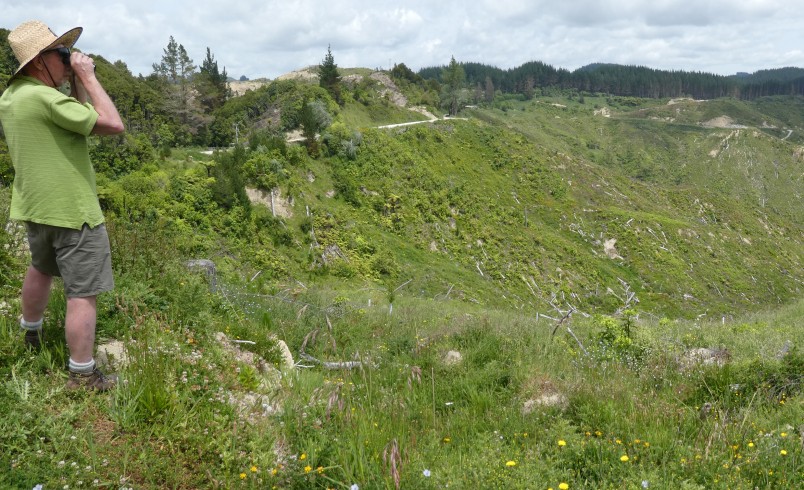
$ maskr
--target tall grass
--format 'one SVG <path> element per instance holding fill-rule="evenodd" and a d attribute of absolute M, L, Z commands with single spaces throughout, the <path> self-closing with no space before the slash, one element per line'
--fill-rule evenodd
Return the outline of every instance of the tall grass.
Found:
<path fill-rule="evenodd" d="M 169 304 L 160 311 L 127 289 L 118 294 L 118 311 L 111 331 L 128 345 L 129 363 L 120 372 L 124 383 L 108 396 L 65 392 L 58 324 L 48 325 L 49 342 L 41 353 L 25 353 L 12 314 L 0 318 L 0 351 L 4 374 L 0 390 L 0 463 L 11 470 L 0 474 L 0 486 L 15 488 L 78 486 L 150 488 L 351 488 L 558 488 L 562 483 L 571 488 L 791 488 L 804 482 L 800 425 L 804 417 L 801 390 L 802 303 L 731 322 L 631 321 L 629 343 L 612 340 L 625 318 L 577 316 L 570 325 L 578 341 L 562 327 L 552 336 L 554 323 L 522 312 L 490 310 L 475 305 L 394 295 L 394 309 L 374 291 L 305 290 L 295 297 L 259 295 L 245 287 L 214 296 L 193 287 L 200 279 L 168 268 L 164 283 L 192 289 L 194 295 L 162 297 Z M 681 369 L 680 359 L 692 347 L 712 347 L 729 352 L 726 365 Z M 278 365 L 273 335 L 285 340 L 296 354 L 298 365 L 279 374 L 250 357 L 236 356 L 248 350 Z M 312 359 L 327 362 L 360 361 L 363 368 L 337 371 L 298 357 L 301 346 Z M 204 324 L 167 313 L 180 306 L 201 312 Z M 253 343 L 219 343 L 215 332 Z M 445 360 L 448 351 L 460 352 L 461 360 L 454 364 Z M 555 407 L 533 402 L 554 394 Z M 64 306 L 56 299 L 51 306 L 51 318 Z M 787 356 L 776 357 L 789 340 Z"/>

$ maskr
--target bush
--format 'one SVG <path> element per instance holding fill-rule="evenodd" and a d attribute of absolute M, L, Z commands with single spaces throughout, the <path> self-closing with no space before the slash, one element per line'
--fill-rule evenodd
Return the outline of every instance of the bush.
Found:
<path fill-rule="evenodd" d="M 626 310 L 620 320 L 606 315 L 594 315 L 593 325 L 596 330 L 595 337 L 597 342 L 592 350 L 594 356 L 600 361 L 613 361 L 622 362 L 631 367 L 637 367 L 643 358 L 646 349 L 634 340 L 634 311 Z"/>

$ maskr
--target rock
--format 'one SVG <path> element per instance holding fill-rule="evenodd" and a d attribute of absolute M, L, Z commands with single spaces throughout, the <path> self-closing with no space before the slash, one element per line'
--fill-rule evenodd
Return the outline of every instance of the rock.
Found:
<path fill-rule="evenodd" d="M 257 188 L 245 187 L 246 193 L 251 203 L 264 205 L 272 211 L 273 216 L 279 216 L 285 218 L 289 218 L 293 217 L 293 197 L 283 198 L 279 188 L 269 192 Z"/>
<path fill-rule="evenodd" d="M 268 338 L 275 343 L 280 352 L 282 359 L 282 368 L 289 369 L 293 369 L 295 365 L 294 359 L 292 354 L 286 343 L 282 340 L 272 335 Z"/>
<path fill-rule="evenodd" d="M 562 393 L 556 391 L 554 392 L 546 392 L 536 398 L 527 400 L 524 404 L 522 410 L 523 415 L 528 415 L 540 408 L 557 408 L 564 410 L 568 407 L 569 402 L 566 396 Z"/>
<path fill-rule="evenodd" d="M 699 417 L 701 421 L 705 420 L 706 419 L 711 415 L 712 409 L 712 403 L 708 402 L 705 402 L 700 409 L 699 413 Z"/>
<path fill-rule="evenodd" d="M 228 403 L 234 407 L 240 419 L 251 423 L 255 417 L 266 417 L 280 412 L 281 410 L 278 406 L 274 404 L 269 396 L 257 393 L 238 393 L 228 392 Z"/>
<path fill-rule="evenodd" d="M 569 405 L 569 400 L 565 394 L 557 388 L 553 382 L 548 378 L 537 379 L 526 383 L 526 397 L 528 393 L 532 394 L 529 399 L 525 401 L 521 410 L 523 415 L 528 415 L 540 409 L 552 409 L 556 408 L 562 411 L 566 410 Z"/>
<path fill-rule="evenodd" d="M 399 107 L 406 107 L 408 101 L 388 75 L 382 72 L 375 72 L 370 75 L 370 78 L 377 81 L 385 87 L 379 92 L 380 97 L 387 97 L 393 103 Z"/>
<path fill-rule="evenodd" d="M 704 348 L 694 348 L 685 352 L 679 360 L 682 369 L 689 369 L 698 366 L 710 366 L 714 365 L 720 367 L 724 365 L 729 361 L 731 356 L 728 350 L 722 348 L 718 349 Z"/>
<path fill-rule="evenodd" d="M 623 259 L 618 253 L 617 248 L 616 250 L 615 246 L 617 242 L 617 239 L 613 238 L 612 239 L 606 240 L 604 244 L 604 251 L 607 256 L 611 259 Z"/>
<path fill-rule="evenodd" d="M 451 350 L 444 355 L 443 361 L 445 365 L 451 366 L 459 364 L 462 362 L 462 356 L 460 352 Z"/>
<path fill-rule="evenodd" d="M 282 377 L 282 373 L 260 356 L 248 350 L 242 349 L 239 346 L 244 343 L 254 343 L 250 341 L 238 340 L 229 339 L 223 332 L 218 332 L 215 336 L 216 340 L 228 355 L 238 362 L 252 366 L 256 369 L 259 374 L 260 382 L 260 389 L 265 390 L 273 390 L 278 387 Z"/>
<path fill-rule="evenodd" d="M 106 343 L 98 345 L 96 352 L 95 359 L 99 368 L 113 371 L 125 367 L 128 363 L 128 358 L 126 348 L 123 342 L 118 340 L 114 340 Z"/>

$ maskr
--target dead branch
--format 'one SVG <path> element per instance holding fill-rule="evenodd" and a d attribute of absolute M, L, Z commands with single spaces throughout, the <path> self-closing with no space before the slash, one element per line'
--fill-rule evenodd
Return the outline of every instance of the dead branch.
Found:
<path fill-rule="evenodd" d="M 393 290 L 392 294 L 395 293 L 402 288 L 410 283 L 413 279 L 412 278 L 410 279 L 399 286 L 395 289 Z"/>
<path fill-rule="evenodd" d="M 622 296 L 615 293 L 611 288 L 607 288 L 607 293 L 612 295 L 624 303 L 622 306 L 616 310 L 615 315 L 619 315 L 624 311 L 630 308 L 635 304 L 640 302 L 635 292 L 631 290 L 630 286 L 627 282 L 620 278 L 617 279 L 619 281 L 623 290 Z"/>
<path fill-rule="evenodd" d="M 328 370 L 341 370 L 345 369 L 348 370 L 358 368 L 362 368 L 365 364 L 361 361 L 340 361 L 336 362 L 326 361 L 322 361 L 310 355 L 300 351 L 299 357 L 322 367 Z"/>
<path fill-rule="evenodd" d="M 307 344 L 314 345 L 321 329 L 317 328 L 308 333 L 303 340 L 299 350 L 299 356 L 300 358 L 329 370 L 351 369 L 362 368 L 364 364 L 362 361 L 341 361 L 333 362 L 320 360 L 306 353 Z M 326 319 L 327 323 L 327 327 L 330 333 L 330 340 L 333 351 L 337 349 L 334 337 L 331 334 L 333 327 L 327 315 Z M 311 367 L 298 364 L 296 365 L 300 367 Z"/>
<path fill-rule="evenodd" d="M 569 319 L 575 310 L 574 308 L 566 312 L 566 313 L 555 325 L 551 334 L 551 337 L 553 337 L 560 326 L 569 320 Z"/>
<path fill-rule="evenodd" d="M 558 329 L 561 325 L 565 325 L 565 329 L 573 338 L 576 342 L 586 357 L 590 356 L 588 352 L 578 337 L 574 333 L 569 326 L 569 322 L 573 313 L 577 310 L 575 307 L 570 307 L 570 310 L 566 312 L 562 318 L 555 325 L 551 334 L 551 338 L 553 337 Z M 561 312 L 557 307 L 555 311 Z"/>
<path fill-rule="evenodd" d="M 570 328 L 568 324 L 566 328 L 566 329 L 569 334 L 573 337 L 586 357 L 590 357 L 590 355 L 581 342 L 578 338 Z"/>

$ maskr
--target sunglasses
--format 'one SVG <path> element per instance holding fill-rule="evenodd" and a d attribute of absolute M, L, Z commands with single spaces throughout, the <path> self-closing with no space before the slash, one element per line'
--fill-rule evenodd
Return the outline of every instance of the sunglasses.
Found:
<path fill-rule="evenodd" d="M 69 48 L 64 47 L 60 47 L 45 51 L 44 53 L 55 52 L 59 55 L 63 64 L 70 67 L 70 60 L 71 52 Z"/>

